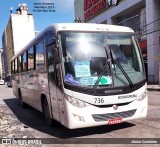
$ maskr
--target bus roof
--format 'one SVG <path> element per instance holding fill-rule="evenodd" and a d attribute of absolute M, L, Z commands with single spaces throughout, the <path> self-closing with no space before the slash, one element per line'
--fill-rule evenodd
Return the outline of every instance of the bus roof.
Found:
<path fill-rule="evenodd" d="M 88 31 L 99 32 L 120 32 L 118 33 L 123 32 L 134 33 L 134 32 L 131 28 L 122 26 L 114 25 L 102 24 L 86 23 L 54 23 L 49 26 L 43 31 L 39 34 L 30 42 L 23 48 L 14 56 L 12 57 L 12 61 L 13 60 L 27 48 L 33 43 L 44 35 L 46 32 L 51 31 L 55 32 L 56 34 L 59 31 L 83 31 L 90 32 Z"/>
<path fill-rule="evenodd" d="M 55 24 L 51 24 L 48 28 L 44 29 L 47 31 L 49 28 L 49 30 L 54 28 L 57 31 L 61 31 L 59 30 L 63 31 L 67 30 L 68 32 L 68 30 L 73 31 L 100 31 L 115 32 L 134 32 L 131 28 L 122 26 L 114 25 L 102 24 L 86 23 L 59 23 Z"/>

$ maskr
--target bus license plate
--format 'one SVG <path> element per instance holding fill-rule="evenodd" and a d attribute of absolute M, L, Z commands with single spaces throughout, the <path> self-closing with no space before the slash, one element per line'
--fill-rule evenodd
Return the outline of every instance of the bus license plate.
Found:
<path fill-rule="evenodd" d="M 110 119 L 108 122 L 109 125 L 115 124 L 122 123 L 122 118 L 116 118 L 114 119 Z"/>

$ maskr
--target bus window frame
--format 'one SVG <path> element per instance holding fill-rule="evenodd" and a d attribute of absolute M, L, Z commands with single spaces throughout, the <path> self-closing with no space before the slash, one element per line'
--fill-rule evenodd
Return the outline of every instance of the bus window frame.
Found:
<path fill-rule="evenodd" d="M 41 37 L 33 44 L 34 48 L 34 54 L 35 52 L 34 57 L 34 70 L 41 70 L 45 70 L 46 66 L 46 53 L 45 42 L 44 37 L 45 35 Z M 37 49 L 36 47 L 41 41 L 43 41 L 43 52 L 44 58 L 43 62 L 44 60 L 44 64 L 43 68 L 39 68 L 39 69 L 36 67 L 36 63 L 37 59 L 36 61 Z"/>
<path fill-rule="evenodd" d="M 33 45 L 29 47 L 27 54 L 28 54 L 27 58 L 27 62 L 28 63 L 29 63 L 29 52 L 32 48 L 33 50 L 33 67 L 30 69 L 28 68 L 28 64 L 27 63 L 27 69 L 28 72 L 35 70 L 35 52 L 34 45 Z"/>
<path fill-rule="evenodd" d="M 44 42 L 45 48 L 46 52 L 45 50 L 46 56 L 46 61 L 45 59 L 46 63 L 47 70 L 48 76 L 48 81 L 49 79 L 49 75 L 48 60 L 48 52 L 52 50 L 50 49 L 48 49 L 46 48 L 52 45 L 55 47 L 52 49 L 53 55 L 53 59 L 54 57 L 53 62 L 53 63 L 55 74 L 55 78 L 54 83 L 62 92 L 62 78 L 60 73 L 59 73 L 60 78 L 59 76 L 59 81 L 57 76 L 58 74 L 57 72 L 61 72 L 61 65 L 59 51 L 60 53 L 60 48 L 58 46 L 58 40 L 55 38 L 58 38 L 53 31 L 49 31 L 45 33 L 44 38 Z M 46 44 L 46 39 L 47 35 L 51 35 L 50 37 L 54 36 L 53 37 L 53 41 L 48 44 Z M 57 69 L 57 67 L 58 63 L 59 65 Z M 58 60 L 57 58 L 58 55 Z M 58 33 L 57 34 L 58 36 Z"/>
<path fill-rule="evenodd" d="M 21 54 L 22 64 L 22 73 L 26 73 L 27 71 L 27 65 L 28 67 L 27 62 L 27 50 L 26 50 Z M 23 58 L 25 54 L 26 56 L 26 67 L 24 72 L 24 66 L 23 65 L 24 61 Z"/>
<path fill-rule="evenodd" d="M 18 69 L 19 73 L 22 73 L 22 61 L 21 63 L 22 59 L 21 54 L 17 57 L 18 61 Z"/>

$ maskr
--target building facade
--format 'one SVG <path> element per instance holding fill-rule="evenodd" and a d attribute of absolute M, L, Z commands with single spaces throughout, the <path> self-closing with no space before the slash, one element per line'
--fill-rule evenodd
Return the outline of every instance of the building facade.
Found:
<path fill-rule="evenodd" d="M 19 8 L 15 11 L 17 11 L 16 15 L 11 12 L 9 20 L 7 25 L 4 31 L 2 38 L 2 42 L 4 53 L 4 55 L 7 61 L 5 61 L 6 63 L 4 68 L 5 70 L 5 75 L 10 74 L 11 68 L 11 58 L 17 53 L 26 45 L 35 37 L 34 24 L 34 19 L 32 14 L 30 14 L 28 8 L 26 4 L 25 3 L 23 4 L 19 4 Z"/>
<path fill-rule="evenodd" d="M 6 75 L 9 74 L 8 67 L 8 55 L 7 42 L 6 33 L 6 29 L 5 29 L 2 36 L 2 40 L 3 52 L 3 64 L 4 62 L 3 67 L 4 71 L 3 69 L 4 77 L 8 76 Z"/>
<path fill-rule="evenodd" d="M 157 54 L 160 54 L 160 0 L 76 0 L 74 1 L 75 13 L 75 17 L 76 17 L 88 23 L 93 23 L 110 24 L 126 26 L 131 27 L 135 32 L 141 47 L 142 52 L 146 70 L 148 82 L 152 82 L 156 83 L 156 82 L 160 81 L 159 76 L 159 62 L 155 61 L 154 58 Z"/>

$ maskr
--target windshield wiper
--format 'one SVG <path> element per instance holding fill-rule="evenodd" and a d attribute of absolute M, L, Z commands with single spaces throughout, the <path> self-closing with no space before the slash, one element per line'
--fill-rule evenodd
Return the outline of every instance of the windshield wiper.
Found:
<path fill-rule="evenodd" d="M 130 88 L 133 89 L 134 88 L 134 84 L 132 82 L 130 78 L 125 71 L 119 62 L 117 62 L 117 60 L 113 58 L 112 53 L 110 48 L 109 48 L 111 55 L 111 57 L 113 61 L 119 68 L 122 72 L 123 74 L 126 78 L 129 83 Z M 125 82 L 126 84 L 126 82 L 121 79 L 122 80 L 121 83 L 123 81 L 123 84 Z"/>
<path fill-rule="evenodd" d="M 134 88 L 134 85 L 129 77 L 123 68 L 117 60 L 113 58 L 111 50 L 107 44 L 107 49 L 105 46 L 104 48 L 106 52 L 106 60 L 105 65 L 104 65 L 100 74 L 95 84 L 91 90 L 90 93 L 91 95 L 93 91 L 94 94 L 95 92 L 95 91 L 102 77 L 107 66 L 108 64 L 109 66 L 110 75 L 112 75 L 112 86 L 114 86 L 114 82 L 113 75 L 123 83 L 124 85 L 128 85 L 128 84 L 115 73 L 113 74 L 113 72 L 111 68 L 112 68 L 112 61 L 117 65 L 122 72 L 125 77 L 129 83 L 130 88 L 132 88 L 130 89 Z M 109 49 L 109 53 L 108 51 Z"/>
<path fill-rule="evenodd" d="M 99 75 L 97 80 L 96 81 L 95 85 L 93 87 L 90 92 L 91 95 L 93 91 L 93 94 L 95 94 L 95 91 L 104 73 L 107 66 L 108 64 L 109 66 L 109 71 L 110 73 L 108 74 L 112 75 L 114 74 L 111 74 L 111 59 L 109 54 L 106 48 L 105 46 L 104 48 L 106 52 L 106 60 L 105 64 L 102 69 L 100 75 Z M 113 78 L 112 77 L 112 79 L 113 79 Z"/>
<path fill-rule="evenodd" d="M 114 76 L 115 74 L 116 79 L 117 79 L 123 83 L 125 85 L 129 85 L 115 73 Z"/>
<path fill-rule="evenodd" d="M 116 76 L 114 77 L 123 83 L 124 85 L 128 85 L 127 82 L 126 82 L 116 74 L 115 66 L 113 62 L 115 62 L 113 59 L 113 57 L 112 57 L 113 63 L 112 61 L 114 68 L 114 74 L 112 75 Z"/>
<path fill-rule="evenodd" d="M 125 85 L 129 85 L 127 83 L 116 74 L 116 70 L 114 74 L 113 73 L 112 68 L 112 64 L 114 64 L 114 61 L 110 47 L 109 47 L 107 43 L 106 47 L 108 48 L 105 48 L 106 53 L 106 57 L 107 55 L 110 60 L 110 65 L 111 69 L 110 67 L 111 71 L 112 79 L 113 83 L 112 86 L 114 86 L 114 80 L 113 76 L 114 76 Z M 114 65 L 114 69 L 115 71 L 115 66 Z M 108 52 L 108 50 L 109 50 L 109 51 Z"/>

